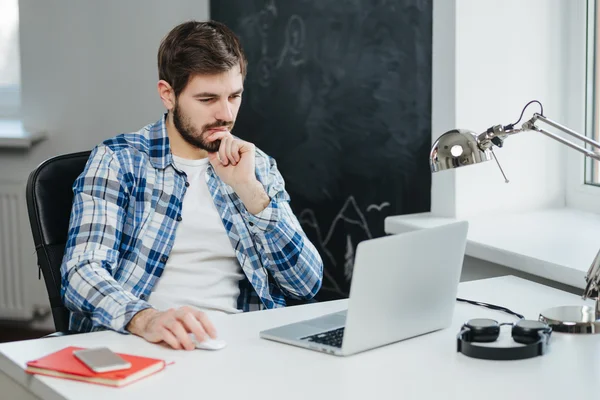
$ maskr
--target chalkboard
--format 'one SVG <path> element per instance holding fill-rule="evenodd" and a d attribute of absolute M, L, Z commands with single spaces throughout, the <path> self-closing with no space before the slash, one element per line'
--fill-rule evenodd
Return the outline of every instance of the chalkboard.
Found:
<path fill-rule="evenodd" d="M 429 211 L 431 177 L 428 160 L 431 138 L 432 0 L 212 0 L 211 18 L 226 24 L 239 36 L 249 62 L 243 102 L 234 130 L 235 134 L 253 143 L 276 159 L 292 199 L 291 205 L 307 235 L 317 247 L 325 263 L 324 284 L 317 298 L 323 300 L 347 297 L 352 274 L 355 249 L 359 241 L 384 235 L 385 216 Z"/>

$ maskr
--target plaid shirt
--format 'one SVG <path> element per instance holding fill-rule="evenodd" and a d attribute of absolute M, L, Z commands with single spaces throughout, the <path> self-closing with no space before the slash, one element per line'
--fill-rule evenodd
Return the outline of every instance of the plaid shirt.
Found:
<path fill-rule="evenodd" d="M 164 118 L 134 133 L 122 134 L 107 140 L 93 150 L 84 170 L 73 185 L 74 197 L 66 248 L 61 269 L 63 302 L 71 310 L 70 329 L 81 332 L 110 329 L 126 334 L 125 327 L 136 313 L 151 306 L 146 300 L 163 271 L 173 244 L 187 184 L 185 173 L 174 167 Z M 207 184 L 245 277 L 240 283 L 239 309 L 245 311 L 286 306 L 286 297 L 297 299 L 311 299 L 321 287 L 323 270 L 322 261 L 314 246 L 307 238 L 289 206 L 289 198 L 274 160 L 258 149 L 256 153 L 256 175 L 271 200 L 266 209 L 256 215 L 249 213 L 235 192 L 219 178 L 209 163 Z"/>

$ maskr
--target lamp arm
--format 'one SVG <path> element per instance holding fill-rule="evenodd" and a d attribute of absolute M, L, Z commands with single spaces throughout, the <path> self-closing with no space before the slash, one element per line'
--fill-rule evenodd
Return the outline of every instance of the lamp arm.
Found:
<path fill-rule="evenodd" d="M 477 140 L 480 147 L 484 150 L 490 149 L 494 145 L 501 147 L 504 139 L 511 135 L 526 131 L 534 131 L 539 132 L 593 159 L 600 161 L 600 153 L 590 150 L 562 137 L 539 127 L 535 124 L 538 120 L 543 122 L 586 143 L 596 148 L 600 149 L 600 142 L 597 142 L 535 112 L 534 116 L 529 120 L 523 123 L 521 129 L 515 129 L 511 126 L 505 127 L 501 125 L 497 125 L 490 128 L 485 132 L 478 135 Z"/>
<path fill-rule="evenodd" d="M 534 113 L 534 117 L 522 124 L 521 129 L 515 129 L 511 126 L 504 127 L 500 125 L 493 126 L 478 136 L 477 139 L 480 147 L 484 150 L 491 148 L 494 144 L 500 147 L 506 137 L 525 131 L 537 131 L 579 152 L 592 159 L 600 161 L 600 153 L 590 150 L 551 132 L 545 130 L 535 125 L 539 121 L 543 122 L 600 150 L 600 143 L 593 140 L 570 129 L 538 113 Z M 585 276 L 586 283 L 586 287 L 582 295 L 582 299 L 596 299 L 596 312 L 599 317 L 600 315 L 600 250 L 593 261 Z"/>
<path fill-rule="evenodd" d="M 588 157 L 600 161 L 600 154 L 592 150 L 587 149 L 561 137 L 538 127 L 534 124 L 539 120 L 592 146 L 597 149 L 600 148 L 600 143 L 597 142 L 568 128 L 542 115 L 535 113 L 533 117 L 522 125 L 522 130 L 530 130 L 537 131 L 560 142 L 573 149 L 578 151 Z M 600 250 L 593 261 L 585 276 L 586 283 L 586 287 L 582 295 L 583 299 L 591 298 L 598 299 L 600 284 Z M 597 301 L 596 309 L 599 303 Z"/>
<path fill-rule="evenodd" d="M 592 264 L 588 270 L 585 279 L 587 283 L 584 291 L 582 297 L 583 299 L 590 298 L 598 299 L 600 284 L 600 251 L 599 251 L 593 261 Z M 600 303 L 597 301 L 596 307 L 597 309 Z M 595 310 L 598 312 L 599 310 Z"/>
<path fill-rule="evenodd" d="M 522 125 L 522 130 L 531 130 L 539 132 L 573 149 L 578 151 L 591 158 L 600 161 L 600 154 L 594 151 L 586 149 L 587 148 L 578 145 L 562 137 L 542 129 L 535 125 L 538 120 L 543 122 L 584 142 L 596 148 L 600 148 L 600 143 L 593 140 L 570 129 L 542 115 L 535 113 L 533 117 Z"/>

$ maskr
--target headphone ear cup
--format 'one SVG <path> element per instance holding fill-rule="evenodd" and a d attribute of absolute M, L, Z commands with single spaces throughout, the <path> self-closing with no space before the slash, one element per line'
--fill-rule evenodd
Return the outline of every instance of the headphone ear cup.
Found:
<path fill-rule="evenodd" d="M 470 336 L 472 336 L 470 338 L 472 342 L 480 342 L 484 343 L 489 342 L 493 342 L 497 340 L 499 336 L 500 331 L 499 328 L 497 329 L 490 329 L 483 332 L 481 331 L 472 331 Z"/>
<path fill-rule="evenodd" d="M 512 337 L 515 342 L 522 344 L 530 344 L 534 343 L 540 339 L 539 335 L 537 331 L 530 331 L 528 332 L 518 328 L 517 329 L 513 328 L 512 333 Z"/>
<path fill-rule="evenodd" d="M 465 340 L 472 342 L 494 342 L 498 338 L 500 331 L 500 325 L 496 321 L 488 319 L 472 319 L 462 326 L 466 331 Z"/>
<path fill-rule="evenodd" d="M 539 333 L 549 333 L 550 329 L 544 324 L 540 322 L 536 321 L 529 321 L 523 320 L 512 326 L 512 337 L 515 342 L 522 344 L 531 344 L 539 341 L 541 337 Z"/>

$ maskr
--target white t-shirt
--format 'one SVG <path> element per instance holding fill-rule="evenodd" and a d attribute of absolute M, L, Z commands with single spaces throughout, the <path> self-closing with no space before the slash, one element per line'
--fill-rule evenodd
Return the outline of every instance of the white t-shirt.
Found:
<path fill-rule="evenodd" d="M 209 191 L 206 180 L 206 173 L 209 162 L 207 158 L 199 160 L 189 160 L 174 156 L 175 165 L 187 174 L 189 186 L 183 200 L 181 218 L 176 233 L 174 244 L 167 263 L 148 300 L 151 305 L 160 310 L 179 307 L 187 305 L 198 308 L 208 313 L 232 313 L 239 312 L 236 307 L 239 294 L 239 282 L 244 276 L 228 236 Z"/>

